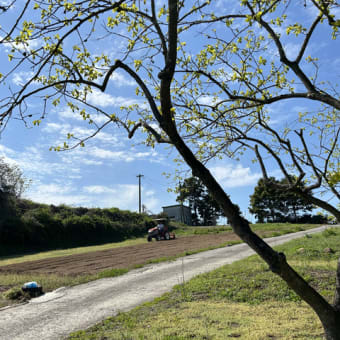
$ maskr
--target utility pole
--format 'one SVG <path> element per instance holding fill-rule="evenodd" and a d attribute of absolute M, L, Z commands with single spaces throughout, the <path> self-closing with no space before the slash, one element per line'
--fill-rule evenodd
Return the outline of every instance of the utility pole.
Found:
<path fill-rule="evenodd" d="M 142 209 L 141 200 L 141 177 L 143 177 L 143 175 L 141 174 L 140 174 L 135 177 L 138 177 L 139 181 L 139 213 L 143 212 L 140 210 L 142 210 L 141 207 Z"/>

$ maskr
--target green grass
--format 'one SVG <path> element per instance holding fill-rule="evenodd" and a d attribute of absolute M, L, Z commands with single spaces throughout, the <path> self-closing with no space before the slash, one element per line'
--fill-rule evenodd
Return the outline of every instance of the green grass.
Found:
<path fill-rule="evenodd" d="M 310 224 L 300 224 L 278 223 L 269 223 L 267 224 L 263 223 L 260 223 L 256 224 L 252 224 L 251 227 L 252 228 L 254 232 L 265 233 L 276 233 L 280 235 L 297 232 L 312 229 L 320 226 L 322 225 Z"/>
<path fill-rule="evenodd" d="M 153 301 L 136 308 L 129 312 L 112 317 L 87 330 L 73 333 L 69 339 L 76 340 L 145 339 L 158 340 L 221 339 L 237 338 L 249 340 L 279 339 L 283 340 L 292 339 L 308 340 L 313 339 L 323 339 L 323 330 L 319 321 L 310 308 L 277 276 L 270 272 L 265 264 L 257 255 L 251 257 L 198 276 L 186 283 L 176 286 L 172 291 Z M 275 248 L 286 254 L 289 263 L 315 287 L 328 301 L 332 301 L 335 287 L 335 274 L 337 262 L 340 255 L 340 229 L 331 229 L 324 232 L 292 241 Z M 324 252 L 325 248 L 330 248 L 335 251 L 331 253 Z"/>
<path fill-rule="evenodd" d="M 300 224 L 278 223 L 267 223 L 269 224 L 262 223 L 257 224 L 252 224 L 251 227 L 254 231 L 263 234 L 269 234 L 275 236 L 306 230 L 318 227 L 321 225 L 311 224 Z M 232 228 L 229 226 L 212 226 L 208 227 L 202 226 L 182 226 L 178 225 L 175 229 L 176 234 L 182 236 L 196 235 L 211 234 L 228 233 L 232 232 Z M 275 233 L 275 235 L 272 234 Z"/>

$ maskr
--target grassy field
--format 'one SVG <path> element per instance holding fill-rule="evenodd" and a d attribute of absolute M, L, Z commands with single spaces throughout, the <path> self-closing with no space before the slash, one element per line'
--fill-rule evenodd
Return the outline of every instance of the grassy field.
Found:
<path fill-rule="evenodd" d="M 321 225 L 309 224 L 300 224 L 278 223 L 267 223 L 269 224 L 262 223 L 251 225 L 253 231 L 263 235 L 270 236 L 279 236 L 284 234 L 296 232 L 318 227 Z M 190 235 L 217 234 L 216 233 L 232 232 L 232 228 L 229 226 L 218 226 L 214 227 L 194 226 L 190 227 L 186 226 L 177 226 L 175 230 L 176 234 L 181 236 Z"/>
<path fill-rule="evenodd" d="M 0 258 L 0 266 L 10 264 L 68 255 L 84 253 L 138 244 L 145 243 L 145 238 L 139 238 L 137 239 L 127 240 L 123 242 L 106 244 L 98 246 L 94 246 L 50 251 L 33 254 L 24 254 L 13 257 L 4 257 Z M 124 269 L 109 269 L 94 275 L 64 276 L 54 275 L 35 275 L 34 280 L 40 283 L 44 288 L 45 293 L 63 286 L 71 286 L 95 280 L 104 277 L 111 277 L 123 274 L 133 268 L 126 268 Z M 0 274 L 0 308 L 15 303 L 26 300 L 29 296 L 22 295 L 21 288 L 24 282 L 32 281 L 32 275 Z M 270 237 L 317 227 L 317 225 L 272 224 L 257 224 L 252 226 L 256 233 Z M 181 237 L 213 233 L 230 233 L 232 229 L 228 226 L 218 226 L 216 227 L 177 227 L 175 231 L 177 236 Z M 156 258 L 145 263 L 145 264 L 177 259 L 177 257 L 189 255 L 202 251 L 209 250 L 207 249 L 201 249 L 196 251 L 181 253 L 176 256 L 160 258 Z M 208 249 L 217 248 L 226 245 L 223 244 Z"/>
<path fill-rule="evenodd" d="M 283 340 L 296 339 L 302 340 L 323 339 L 323 328 L 312 310 L 293 293 L 280 278 L 270 272 L 262 260 L 257 255 L 246 259 L 199 276 L 183 284 L 176 286 L 171 292 L 152 302 L 143 305 L 129 312 L 119 314 L 100 323 L 86 331 L 80 331 L 71 335 L 69 339 L 76 340 L 117 339 L 126 340 L 148 339 L 155 340 L 187 340 L 191 339 L 208 340 L 236 338 L 251 340 L 279 339 Z M 337 260 L 340 255 L 340 229 L 329 229 L 324 232 L 292 241 L 275 249 L 284 251 L 290 264 L 314 286 L 328 301 L 332 301 L 335 285 L 335 275 Z M 331 248 L 335 252 L 325 252 L 325 248 Z"/>

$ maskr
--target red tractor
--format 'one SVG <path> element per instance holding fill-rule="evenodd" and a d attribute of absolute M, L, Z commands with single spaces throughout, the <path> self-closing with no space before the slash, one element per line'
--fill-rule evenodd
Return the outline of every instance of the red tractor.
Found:
<path fill-rule="evenodd" d="M 156 238 L 156 241 L 165 240 L 175 239 L 175 234 L 169 232 L 169 228 L 167 224 L 167 220 L 165 219 L 156 219 L 154 220 L 157 224 L 158 225 L 154 227 L 149 229 L 147 238 L 148 242 L 152 242 L 152 238 Z"/>

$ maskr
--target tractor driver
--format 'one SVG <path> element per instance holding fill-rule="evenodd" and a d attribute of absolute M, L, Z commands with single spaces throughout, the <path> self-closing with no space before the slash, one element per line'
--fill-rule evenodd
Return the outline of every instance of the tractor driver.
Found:
<path fill-rule="evenodd" d="M 164 225 L 162 222 L 159 222 L 157 226 L 158 230 L 161 232 L 163 232 L 165 226 Z"/>

